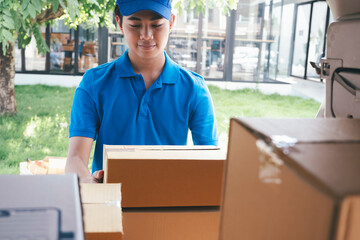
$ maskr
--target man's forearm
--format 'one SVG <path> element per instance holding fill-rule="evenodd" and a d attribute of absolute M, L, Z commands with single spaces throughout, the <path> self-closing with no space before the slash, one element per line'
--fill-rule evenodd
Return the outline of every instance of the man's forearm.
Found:
<path fill-rule="evenodd" d="M 78 157 L 72 157 L 68 158 L 66 163 L 65 170 L 66 173 L 77 173 L 80 178 L 81 181 L 85 180 L 86 182 L 86 179 L 91 178 L 91 175 L 87 165 L 83 162 L 86 162 L 84 161 Z"/>

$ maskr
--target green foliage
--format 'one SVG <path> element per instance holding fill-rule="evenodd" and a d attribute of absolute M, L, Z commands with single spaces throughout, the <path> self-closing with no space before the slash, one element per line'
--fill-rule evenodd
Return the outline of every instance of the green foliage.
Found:
<path fill-rule="evenodd" d="M 188 11 L 194 9 L 196 13 L 200 13 L 200 12 L 204 13 L 206 7 L 211 8 L 209 9 L 217 8 L 221 9 L 224 15 L 228 15 L 230 11 L 231 10 L 236 9 L 238 1 L 240 0 L 185 0 L 187 1 L 179 0 L 172 0 L 173 8 L 178 10 L 179 14 L 182 15 L 183 11 Z"/>
<path fill-rule="evenodd" d="M 52 23 L 52 20 L 61 17 L 64 19 L 67 24 L 74 28 L 78 25 L 84 23 L 93 26 L 103 25 L 112 26 L 112 21 L 109 15 L 109 11 L 113 11 L 115 4 L 115 0 L 29 0 L 0 0 L 0 42 L 3 48 L 3 52 L 5 55 L 10 42 L 14 42 L 18 38 L 18 47 L 24 47 L 30 43 L 32 36 L 34 36 L 40 53 L 44 53 L 49 50 L 49 49 L 45 42 L 44 37 L 39 28 L 46 26 L 46 23 Z"/>

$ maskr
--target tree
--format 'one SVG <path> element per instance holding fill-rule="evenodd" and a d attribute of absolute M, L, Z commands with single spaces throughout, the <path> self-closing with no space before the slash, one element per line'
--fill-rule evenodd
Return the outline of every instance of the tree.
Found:
<path fill-rule="evenodd" d="M 19 48 L 25 48 L 30 42 L 33 35 L 36 41 L 39 53 L 46 53 L 49 49 L 41 32 L 40 27 L 50 23 L 54 23 L 53 20 L 61 17 L 65 19 L 65 23 L 71 27 L 75 28 L 82 23 L 92 23 L 92 25 L 113 26 L 109 13 L 114 10 L 115 4 L 115 0 L 0 0 L 0 97 L 0 116 L 4 114 L 17 114 L 14 83 L 15 72 L 14 49 L 16 39 Z M 238 0 L 187 0 L 189 1 L 174 0 L 174 8 L 178 9 L 180 14 L 185 9 L 195 9 L 200 12 L 205 11 L 205 6 L 211 7 L 220 7 L 226 14 L 230 9 L 234 9 Z"/>
<path fill-rule="evenodd" d="M 14 85 L 15 68 L 14 57 L 14 45 L 16 38 L 19 47 L 25 48 L 30 42 L 33 35 L 36 41 L 39 53 L 46 53 L 49 49 L 41 32 L 40 27 L 55 21 L 52 20 L 63 17 L 66 23 L 74 28 L 81 23 L 88 22 L 94 22 L 100 25 L 112 25 L 112 20 L 109 15 L 109 11 L 113 11 L 115 4 L 115 0 L 0 0 L 0 93 L 0 115 L 7 114 L 16 114 L 16 105 Z"/>

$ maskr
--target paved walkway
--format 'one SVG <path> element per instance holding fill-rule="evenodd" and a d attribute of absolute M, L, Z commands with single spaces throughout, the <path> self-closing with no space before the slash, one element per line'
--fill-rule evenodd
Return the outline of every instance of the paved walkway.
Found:
<path fill-rule="evenodd" d="M 212 81 L 207 81 L 207 85 L 214 85 L 219 87 L 223 89 L 233 90 L 246 88 L 259 89 L 262 93 L 268 94 L 277 93 L 281 95 L 286 95 L 299 96 L 305 98 L 312 98 L 318 102 L 322 102 L 325 96 L 325 84 L 321 82 L 288 77 L 290 78 L 283 79 L 284 84 L 274 83 L 254 83 L 234 82 Z M 17 73 L 15 76 L 15 85 L 25 85 L 42 84 L 56 86 L 73 87 L 77 87 L 81 80 L 83 76 L 63 75 L 37 74 L 28 74 Z"/>

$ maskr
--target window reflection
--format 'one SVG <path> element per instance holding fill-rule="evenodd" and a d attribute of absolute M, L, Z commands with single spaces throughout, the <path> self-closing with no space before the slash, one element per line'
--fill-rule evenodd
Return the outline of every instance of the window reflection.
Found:
<path fill-rule="evenodd" d="M 307 64 L 308 64 L 307 69 L 307 78 L 315 78 L 319 79 L 320 77 L 316 72 L 314 68 L 309 64 L 311 60 L 320 66 L 321 58 L 325 56 L 324 47 L 325 29 L 327 9 L 327 5 L 326 2 L 317 2 L 313 4 L 311 27 L 310 39 L 309 46 L 309 53 Z"/>
<path fill-rule="evenodd" d="M 294 52 L 292 65 L 292 69 L 291 73 L 295 76 L 304 77 L 305 73 L 305 69 L 307 49 L 307 43 L 309 27 L 310 19 L 310 11 L 311 7 L 310 3 L 305 5 L 299 5 L 297 9 L 296 30 L 295 35 Z"/>
<path fill-rule="evenodd" d="M 19 71 L 23 70 L 20 68 L 22 67 L 21 64 L 21 49 L 18 48 L 18 40 L 16 40 L 14 45 L 15 55 L 15 71 Z"/>
<path fill-rule="evenodd" d="M 39 54 L 37 47 L 35 38 L 33 36 L 30 43 L 26 48 L 25 51 L 25 67 L 27 71 L 45 71 L 46 54 Z M 45 28 L 46 27 L 42 26 L 41 31 L 44 37 L 45 37 Z"/>
<path fill-rule="evenodd" d="M 79 59 L 78 63 L 79 65 L 78 70 L 79 68 L 79 72 L 84 72 L 89 69 L 98 66 L 98 32 L 96 28 L 89 28 L 79 27 L 79 56 L 78 54 Z"/>

